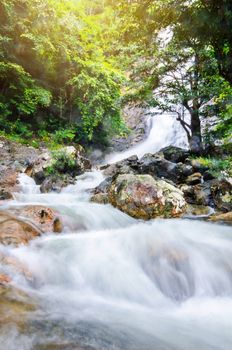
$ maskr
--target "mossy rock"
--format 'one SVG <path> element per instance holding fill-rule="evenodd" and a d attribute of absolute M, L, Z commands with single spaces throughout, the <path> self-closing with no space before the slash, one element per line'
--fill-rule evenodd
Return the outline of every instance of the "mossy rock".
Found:
<path fill-rule="evenodd" d="M 113 182 L 109 190 L 109 202 L 122 211 L 135 218 L 147 220 L 157 218 L 157 217 L 162 218 L 181 217 L 185 212 L 186 208 L 186 203 L 182 191 L 170 184 L 162 180 L 155 180 L 151 175 L 140 175 L 127 174 L 123 175 L 119 175 Z"/>

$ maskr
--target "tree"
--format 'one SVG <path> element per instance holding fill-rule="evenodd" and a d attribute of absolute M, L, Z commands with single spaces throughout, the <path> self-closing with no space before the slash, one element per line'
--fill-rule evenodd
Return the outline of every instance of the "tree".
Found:
<path fill-rule="evenodd" d="M 24 82 L 24 75 L 13 76 L 9 74 L 2 83 L 4 87 L 8 83 L 15 88 L 14 95 L 18 97 L 7 104 L 8 115 L 12 116 L 12 121 L 18 118 L 34 130 L 41 125 L 53 132 L 56 127 L 76 129 L 76 140 L 83 142 L 89 142 L 99 135 L 99 130 L 106 128 L 110 131 L 120 132 L 121 123 L 120 108 L 120 93 L 122 78 L 121 72 L 114 68 L 111 61 L 106 52 L 107 44 L 103 42 L 103 34 L 100 19 L 106 20 L 105 13 L 109 9 L 102 1 L 46 0 L 2 0 L 0 6 L 0 64 L 14 65 L 33 81 L 36 88 L 31 92 L 31 87 L 26 90 L 20 87 Z M 41 114 L 41 103 L 35 103 L 45 90 L 50 95 L 49 104 L 44 105 Z M 4 89 L 0 90 L 0 100 L 9 99 Z M 51 126 L 50 119 L 56 120 Z M 30 110 L 30 118 L 25 118 Z M 23 105 L 23 101 L 28 103 Z"/>
<path fill-rule="evenodd" d="M 159 87 L 153 91 L 156 100 L 156 104 L 163 110 L 172 112 L 177 114 L 177 119 L 187 133 L 190 149 L 196 153 L 201 153 L 203 148 L 201 126 L 201 119 L 207 116 L 209 105 L 222 91 L 226 84 L 223 78 L 219 75 L 217 63 L 210 49 L 200 49 L 193 46 L 184 49 L 181 44 L 172 42 L 165 50 L 162 54 L 157 57 L 157 68 L 153 74 L 159 76 Z"/>
<path fill-rule="evenodd" d="M 224 35 L 220 40 L 217 14 L 215 11 L 220 9 L 227 19 L 231 16 L 225 12 L 230 8 L 228 0 L 222 1 L 222 5 L 217 5 L 213 12 L 212 1 L 195 0 L 191 2 L 176 0 L 162 1 L 158 0 L 136 1 L 122 0 L 119 4 L 119 10 L 125 16 L 122 25 L 122 30 L 124 41 L 129 46 L 133 41 L 136 53 L 130 63 L 130 76 L 133 81 L 131 85 L 131 90 L 135 98 L 146 99 L 149 105 L 155 104 L 160 106 L 163 110 L 168 110 L 178 114 L 177 119 L 187 133 L 190 147 L 194 152 L 200 152 L 202 148 L 201 118 L 206 116 L 209 109 L 209 104 L 215 104 L 219 95 L 226 86 L 223 76 L 229 81 L 230 79 L 225 69 L 229 61 L 225 59 L 230 56 L 229 42 Z M 219 62 L 212 34 L 218 31 L 217 41 L 223 46 L 224 59 Z M 210 34 L 206 26 L 210 21 L 212 28 Z M 186 111 L 190 119 L 186 122 Z M 166 36 L 166 43 L 160 40 Z M 157 97 L 154 103 L 153 96 Z M 212 14 L 212 21 L 209 20 Z M 230 30 L 227 36 L 231 35 Z"/>

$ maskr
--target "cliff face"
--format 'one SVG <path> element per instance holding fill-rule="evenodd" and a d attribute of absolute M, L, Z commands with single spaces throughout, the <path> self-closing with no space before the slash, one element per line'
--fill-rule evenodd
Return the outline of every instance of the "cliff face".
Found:
<path fill-rule="evenodd" d="M 129 134 L 124 137 L 115 137 L 112 141 L 110 147 L 110 151 L 121 152 L 140 142 L 144 140 L 146 136 L 148 127 L 146 120 L 146 110 L 140 107 L 132 106 L 134 105 L 130 105 L 125 107 L 123 111 L 123 118 L 125 123 L 129 130 Z"/>

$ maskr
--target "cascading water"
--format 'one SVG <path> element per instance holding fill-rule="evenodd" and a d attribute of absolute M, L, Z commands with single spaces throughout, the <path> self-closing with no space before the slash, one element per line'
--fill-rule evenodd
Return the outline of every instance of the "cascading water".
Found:
<path fill-rule="evenodd" d="M 149 130 L 148 137 L 144 141 L 129 149 L 123 152 L 117 153 L 106 157 L 106 163 L 113 163 L 122 160 L 136 154 L 140 158 L 147 153 L 153 153 L 157 152 L 162 148 L 171 145 L 184 148 L 188 148 L 187 136 L 184 130 L 180 124 L 176 120 L 176 115 L 169 113 L 160 113 L 155 109 L 151 109 L 148 114 L 147 123 L 147 127 Z"/>
<path fill-rule="evenodd" d="M 42 203 L 60 211 L 64 221 L 64 231 L 61 235 L 48 234 L 32 242 L 29 246 L 17 248 L 5 247 L 4 252 L 16 258 L 30 270 L 33 277 L 29 282 L 17 271 L 10 271 L 14 286 L 22 290 L 36 302 L 35 311 L 29 311 L 23 328 L 12 324 L 0 325 L 0 348 L 6 350 L 83 350 L 231 350 L 232 338 L 232 237 L 230 227 L 185 220 L 155 220 L 150 222 L 136 221 L 112 207 L 90 203 L 88 189 L 97 186 L 103 179 L 101 172 L 97 172 L 87 173 L 78 178 L 76 185 L 68 187 L 61 193 L 40 194 L 34 183 L 24 175 L 20 178 L 22 190 L 13 201 L 7 203 L 4 208 L 35 203 Z M 154 146 L 154 151 L 170 143 L 166 130 L 155 130 L 156 120 L 151 131 L 160 139 Z M 142 144 L 143 152 L 151 151 L 151 141 L 147 140 Z M 166 123 L 170 126 L 170 120 Z"/>

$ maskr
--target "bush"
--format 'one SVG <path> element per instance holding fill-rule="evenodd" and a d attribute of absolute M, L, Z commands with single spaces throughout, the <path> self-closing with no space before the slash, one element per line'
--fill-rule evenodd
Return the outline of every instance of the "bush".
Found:
<path fill-rule="evenodd" d="M 224 159 L 218 158 L 203 157 L 199 157 L 197 158 L 193 158 L 195 159 L 201 164 L 204 166 L 208 167 L 214 176 L 217 177 L 232 176 L 232 157 L 225 157 Z"/>
<path fill-rule="evenodd" d="M 57 173 L 62 174 L 69 173 L 74 174 L 76 169 L 77 168 L 75 156 L 69 154 L 63 150 L 52 151 L 52 156 L 53 160 L 51 165 L 46 169 L 46 173 L 49 175 L 54 175 Z"/>

